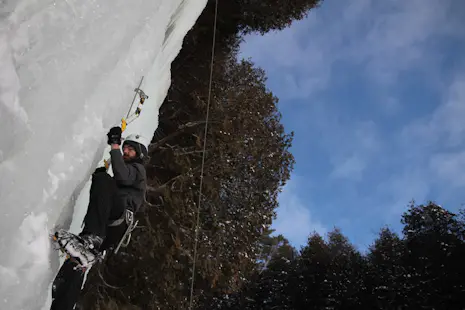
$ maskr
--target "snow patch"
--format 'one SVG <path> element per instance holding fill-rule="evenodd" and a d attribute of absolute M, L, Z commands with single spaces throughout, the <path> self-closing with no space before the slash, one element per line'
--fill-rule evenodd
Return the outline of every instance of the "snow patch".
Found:
<path fill-rule="evenodd" d="M 50 245 L 48 237 L 47 220 L 47 213 L 36 214 L 32 213 L 25 217 L 19 229 L 19 233 L 14 239 L 14 243 L 18 245 L 9 252 L 3 254 L 8 257 L 9 267 L 0 266 L 0 271 L 1 275 L 0 286 L 4 303 L 8 303 L 8 306 L 2 307 L 2 309 L 20 309 L 20 300 L 16 299 L 16 294 L 20 293 L 24 295 L 33 294 L 40 285 L 45 283 L 50 269 L 49 255 L 50 249 Z M 18 293 L 16 285 L 22 285 Z"/>
<path fill-rule="evenodd" d="M 56 154 L 55 154 L 53 158 L 54 160 L 59 161 L 64 161 L 65 157 L 65 156 L 64 152 L 60 152 Z"/>
<path fill-rule="evenodd" d="M 54 194 L 58 188 L 60 181 L 59 177 L 50 172 L 52 171 L 48 170 L 49 182 L 51 186 L 50 188 L 47 192 L 48 195 L 50 196 Z"/>
<path fill-rule="evenodd" d="M 18 95 L 20 87 L 19 79 L 15 69 L 11 48 L 8 44 L 0 44 L 0 59 L 4 59 L 0 63 L 0 103 L 11 113 L 11 117 L 16 117 L 21 121 L 23 125 L 26 125 L 28 121 L 28 115 L 24 108 L 20 106 Z M 0 42 L 8 42 L 8 36 L 4 33 L 0 33 Z"/>

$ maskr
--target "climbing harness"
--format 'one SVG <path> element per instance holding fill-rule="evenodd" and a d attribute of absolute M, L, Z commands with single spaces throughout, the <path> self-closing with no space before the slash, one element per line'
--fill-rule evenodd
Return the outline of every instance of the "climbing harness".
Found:
<path fill-rule="evenodd" d="M 193 296 L 195 275 L 197 254 L 198 242 L 198 238 L 200 222 L 200 216 L 201 202 L 203 181 L 203 177 L 205 161 L 206 146 L 206 142 L 208 125 L 209 115 L 209 111 L 211 100 L 211 95 L 213 72 L 213 68 L 215 49 L 216 34 L 216 30 L 218 10 L 218 0 L 215 0 L 215 11 L 213 31 L 212 48 L 211 55 L 210 70 L 210 74 L 208 94 L 207 107 L 205 125 L 202 158 L 201 169 L 198 201 L 197 208 L 196 220 L 195 233 L 194 245 L 193 264 L 192 271 L 190 292 L 189 305 L 189 309 L 192 310 L 193 308 Z"/>
<path fill-rule="evenodd" d="M 121 218 L 112 222 L 107 226 L 113 227 L 121 225 L 125 221 L 127 225 L 128 226 L 118 245 L 115 250 L 114 253 L 115 255 L 119 251 L 120 247 L 127 247 L 129 244 L 133 230 L 137 227 L 138 221 L 134 221 L 134 212 L 128 209 L 126 209 Z"/>

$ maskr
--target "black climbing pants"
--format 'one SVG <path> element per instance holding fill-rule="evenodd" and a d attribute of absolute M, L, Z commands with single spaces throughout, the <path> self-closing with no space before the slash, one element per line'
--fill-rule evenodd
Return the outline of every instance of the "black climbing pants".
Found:
<path fill-rule="evenodd" d="M 125 222 L 118 226 L 114 227 L 108 227 L 108 224 L 113 220 L 120 218 L 124 211 L 124 207 L 115 199 L 116 195 L 117 187 L 113 178 L 105 172 L 97 172 L 93 174 L 88 208 L 84 221 L 85 226 L 81 234 L 92 233 L 105 239 L 100 249 L 102 251 L 111 247 L 118 243 L 123 235 L 127 227 Z M 75 263 L 68 259 L 63 264 L 53 282 L 51 310 L 72 310 L 78 300 L 85 273 L 78 269 L 74 270 Z"/>
<path fill-rule="evenodd" d="M 52 302 L 50 310 L 72 310 L 77 302 L 78 301 L 84 277 L 84 273 L 80 270 L 75 270 L 76 264 L 70 260 L 68 258 L 63 264 L 53 282 L 52 291 Z"/>
<path fill-rule="evenodd" d="M 86 215 L 84 219 L 84 226 L 82 234 L 86 234 L 90 233 L 105 238 L 107 234 L 107 228 L 110 223 L 110 220 L 114 220 L 119 218 L 123 215 L 124 207 L 120 202 L 116 200 L 116 193 L 118 189 L 115 180 L 110 175 L 105 172 L 95 172 L 92 177 L 92 184 L 90 190 L 90 194 L 89 203 Z"/>

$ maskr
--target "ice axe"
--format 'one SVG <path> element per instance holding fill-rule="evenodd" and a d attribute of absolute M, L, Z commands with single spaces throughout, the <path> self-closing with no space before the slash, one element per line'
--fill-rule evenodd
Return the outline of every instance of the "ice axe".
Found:
<path fill-rule="evenodd" d="M 121 119 L 121 126 L 122 132 L 124 132 L 128 125 L 141 115 L 142 108 L 145 101 L 145 100 L 149 98 L 141 88 L 140 88 L 144 78 L 144 76 L 142 76 L 138 87 L 134 89 L 135 93 L 129 109 L 127 113 L 126 117 Z M 139 95 L 139 102 L 137 107 L 133 114 L 130 114 L 131 111 L 133 107 L 137 95 Z M 109 157 L 108 159 L 104 159 L 104 164 L 107 171 L 111 165 L 111 161 Z"/>

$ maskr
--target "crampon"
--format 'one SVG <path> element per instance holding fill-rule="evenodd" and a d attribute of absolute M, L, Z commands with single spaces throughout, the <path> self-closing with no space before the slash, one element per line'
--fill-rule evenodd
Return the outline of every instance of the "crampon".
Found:
<path fill-rule="evenodd" d="M 63 230 L 61 230 L 50 235 L 51 239 L 57 247 L 56 249 L 60 250 L 66 257 L 76 265 L 73 269 L 78 269 L 85 272 L 92 267 L 95 263 L 103 260 L 103 254 L 95 250 L 89 249 L 84 248 L 81 244 L 81 240 L 79 236 Z M 76 251 L 71 252 L 69 246 L 67 246 L 71 244 L 77 244 L 81 251 L 78 252 Z"/>

